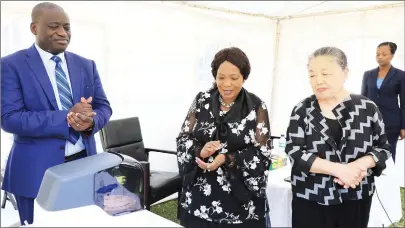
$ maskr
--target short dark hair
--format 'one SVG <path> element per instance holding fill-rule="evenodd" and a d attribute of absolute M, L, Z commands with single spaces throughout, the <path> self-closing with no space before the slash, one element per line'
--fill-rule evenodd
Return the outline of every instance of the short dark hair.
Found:
<path fill-rule="evenodd" d="M 391 54 L 394 55 L 397 49 L 397 45 L 395 43 L 391 42 L 384 42 L 380 44 L 379 43 L 378 47 L 385 46 L 389 46 Z"/>
<path fill-rule="evenodd" d="M 37 4 L 32 10 L 31 15 L 32 23 L 37 23 L 42 15 L 43 15 L 45 9 L 54 9 L 56 8 L 61 10 L 64 11 L 63 8 L 58 5 L 54 3 L 48 2 L 44 2 Z"/>
<path fill-rule="evenodd" d="M 249 60 L 246 54 L 240 49 L 236 47 L 228 47 L 230 48 L 225 48 L 219 51 L 215 56 L 211 64 L 212 71 L 211 69 L 211 71 L 214 78 L 216 78 L 218 69 L 221 64 L 226 61 L 230 62 L 238 68 L 244 80 L 246 80 L 250 74 L 251 68 Z"/>

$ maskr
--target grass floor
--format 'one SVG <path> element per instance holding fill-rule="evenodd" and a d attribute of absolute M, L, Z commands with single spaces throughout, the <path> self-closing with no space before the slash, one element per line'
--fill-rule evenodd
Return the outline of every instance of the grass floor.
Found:
<path fill-rule="evenodd" d="M 177 199 L 173 200 L 172 200 L 161 203 L 157 205 L 152 206 L 151 209 L 152 212 L 161 216 L 167 219 L 177 223 L 179 224 L 179 220 L 177 218 Z"/>
<path fill-rule="evenodd" d="M 177 200 L 172 200 L 153 206 L 152 205 L 151 211 L 161 216 L 174 222 L 179 223 L 177 219 Z M 390 227 L 405 227 L 405 202 L 404 198 L 405 194 L 405 188 L 401 188 L 401 197 L 402 205 L 403 215 L 402 219 L 393 226 Z"/>
<path fill-rule="evenodd" d="M 403 215 L 400 221 L 395 224 L 395 227 L 405 227 L 405 198 L 404 200 L 405 196 L 405 188 L 401 188 L 401 194 L 402 210 L 402 215 Z M 393 227 L 392 225 L 391 227 Z"/>

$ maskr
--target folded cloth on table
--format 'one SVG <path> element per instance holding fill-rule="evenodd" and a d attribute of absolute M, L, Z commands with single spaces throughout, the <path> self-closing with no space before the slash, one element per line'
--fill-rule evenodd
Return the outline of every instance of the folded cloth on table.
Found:
<path fill-rule="evenodd" d="M 105 171 L 103 171 L 96 174 L 95 179 L 95 204 L 102 208 L 104 211 L 113 216 L 115 216 L 133 212 L 136 211 L 141 210 L 142 208 L 139 196 L 129 191 L 124 187 L 118 183 L 117 179 Z"/>

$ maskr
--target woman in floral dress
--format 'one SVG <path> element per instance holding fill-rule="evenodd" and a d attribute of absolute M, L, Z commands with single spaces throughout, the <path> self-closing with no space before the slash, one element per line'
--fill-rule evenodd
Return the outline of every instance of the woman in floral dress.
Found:
<path fill-rule="evenodd" d="M 250 72 L 250 65 L 249 60 L 244 52 L 237 47 L 222 49 L 215 56 L 211 66 L 215 82 L 213 87 L 207 91 L 198 93 L 191 106 L 177 139 L 178 163 L 183 186 L 180 198 L 179 215 L 182 227 L 264 227 L 269 227 L 268 211 L 269 209 L 266 194 L 267 176 L 270 163 L 270 129 L 268 113 L 265 103 L 255 95 L 242 87 Z"/>

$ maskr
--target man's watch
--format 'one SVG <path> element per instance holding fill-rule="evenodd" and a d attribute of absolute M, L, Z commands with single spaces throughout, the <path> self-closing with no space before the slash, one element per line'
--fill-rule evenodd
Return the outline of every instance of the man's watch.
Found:
<path fill-rule="evenodd" d="M 94 120 L 92 117 L 92 122 L 90 127 L 83 131 L 87 132 L 91 132 L 93 130 L 95 123 L 94 125 Z"/>

